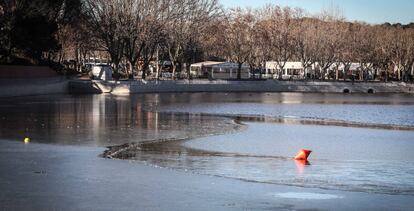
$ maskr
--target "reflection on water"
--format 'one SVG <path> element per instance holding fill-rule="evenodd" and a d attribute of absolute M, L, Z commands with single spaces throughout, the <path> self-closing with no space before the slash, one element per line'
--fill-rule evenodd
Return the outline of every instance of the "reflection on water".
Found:
<path fill-rule="evenodd" d="M 0 99 L 0 139 L 22 140 L 29 136 L 33 142 L 85 145 L 123 145 L 119 147 L 113 147 L 106 155 L 110 157 L 140 160 L 152 165 L 248 181 L 333 189 L 382 193 L 414 195 L 414 134 L 414 98 L 409 95 L 345 95 L 339 94 L 257 93 L 197 93 L 195 94 L 152 94 L 123 96 L 101 95 L 69 96 L 42 96 Z M 297 162 L 291 159 L 300 148 L 307 148 L 313 150 L 310 160 L 310 164 Z M 164 140 L 161 144 L 155 140 Z"/>
<path fill-rule="evenodd" d="M 340 95 L 318 94 L 280 93 L 278 94 L 261 94 L 257 96 L 253 94 L 238 98 L 234 96 L 223 96 L 223 100 L 219 103 L 209 100 L 203 100 L 198 103 L 187 104 L 178 102 L 172 105 L 158 107 L 158 111 L 171 112 L 204 113 L 213 114 L 266 116 L 271 117 L 281 117 L 344 121 L 357 123 L 372 124 L 410 126 L 414 126 L 414 97 L 409 95 L 375 95 L 372 97 L 368 95 Z"/>
<path fill-rule="evenodd" d="M 327 105 L 319 104 L 271 104 L 249 103 L 237 104 L 239 103 L 227 103 L 217 104 L 211 103 L 209 104 L 185 105 L 168 106 L 165 108 L 160 108 L 166 112 L 181 112 L 200 113 L 238 115 L 264 115 L 272 117 L 279 117 L 302 118 L 328 120 L 336 120 L 361 123 L 395 125 L 414 126 L 414 105 L 389 105 L 343 104 L 339 105 L 331 104 Z"/>
<path fill-rule="evenodd" d="M 167 138 L 187 138 L 227 132 L 232 131 L 234 126 L 233 122 L 227 118 L 208 116 L 197 114 L 182 114 L 151 112 L 146 109 L 157 104 L 160 100 L 158 95 L 139 95 L 131 97 L 119 97 L 108 95 L 87 95 L 83 96 L 44 96 L 4 99 L 0 100 L 0 138 L 16 140 L 21 140 L 25 137 L 31 137 L 31 141 L 50 143 L 85 145 L 97 145 L 102 146 L 145 141 Z M 174 103 L 175 96 L 170 97 L 167 103 Z"/>
<path fill-rule="evenodd" d="M 303 174 L 306 166 L 307 166 L 311 165 L 309 161 L 305 160 L 296 160 L 294 161 L 295 163 L 297 168 L 297 172 L 300 174 Z"/>

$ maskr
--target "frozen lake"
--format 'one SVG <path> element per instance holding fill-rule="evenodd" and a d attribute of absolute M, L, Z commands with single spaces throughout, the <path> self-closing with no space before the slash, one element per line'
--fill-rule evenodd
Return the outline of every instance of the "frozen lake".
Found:
<path fill-rule="evenodd" d="M 409 95 L 363 95 L 276 93 L 196 93 L 192 94 L 154 94 L 123 96 L 100 95 L 70 96 L 42 96 L 0 99 L 0 139 L 21 141 L 25 137 L 30 137 L 34 142 L 71 145 L 108 146 L 161 140 L 179 140 L 133 147 L 125 152 L 125 158 L 138 160 L 152 165 L 197 173 L 255 182 L 327 189 L 405 195 L 414 195 L 414 129 L 414 98 Z M 291 160 L 297 151 L 303 148 L 313 149 L 309 165 Z M 276 119 L 279 121 L 264 121 L 263 117 Z"/>

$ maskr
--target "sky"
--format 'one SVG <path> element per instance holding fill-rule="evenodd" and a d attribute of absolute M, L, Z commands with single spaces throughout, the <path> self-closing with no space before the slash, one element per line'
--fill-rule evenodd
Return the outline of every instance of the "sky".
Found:
<path fill-rule="evenodd" d="M 269 3 L 285 6 L 298 7 L 302 8 L 312 14 L 318 13 L 324 8 L 336 7 L 340 8 L 346 18 L 351 21 L 362 21 L 373 24 L 378 24 L 387 22 L 394 23 L 399 23 L 406 24 L 414 21 L 414 0 L 219 0 L 226 7 L 242 6 L 240 7 L 252 7 L 254 8 L 263 6 Z"/>

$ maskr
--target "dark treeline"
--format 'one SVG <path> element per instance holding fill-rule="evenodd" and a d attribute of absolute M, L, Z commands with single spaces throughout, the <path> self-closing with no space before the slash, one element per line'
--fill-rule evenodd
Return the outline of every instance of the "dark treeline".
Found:
<path fill-rule="evenodd" d="M 81 1 L 49 0 L 0 0 L 0 61 L 3 63 L 29 63 L 38 64 L 48 60 L 52 60 L 56 53 L 62 49 L 61 40 L 58 36 L 59 31 L 59 27 L 72 23 L 79 17 L 80 13 Z"/>
<path fill-rule="evenodd" d="M 283 69 L 287 61 L 300 61 L 305 69 L 312 69 L 317 79 L 336 79 L 345 74 L 353 63 L 360 64 L 359 80 L 365 80 L 364 75 L 374 75 L 374 79 L 386 80 L 391 79 L 406 81 L 412 79 L 414 60 L 414 24 L 392 24 L 372 25 L 360 22 L 350 22 L 328 11 L 317 15 L 309 15 L 302 9 L 270 5 L 257 9 L 236 8 L 224 10 L 217 0 L 35 0 L 0 0 L 0 63 L 5 64 L 48 64 L 58 67 L 69 60 L 74 63 L 73 68 L 79 70 L 92 57 L 102 56 L 109 59 L 116 73 L 128 76 L 138 72 L 145 78 L 148 69 L 152 62 L 166 60 L 171 61 L 172 78 L 179 72 L 190 71 L 189 64 L 205 60 L 219 60 L 235 62 L 239 64 L 238 76 L 243 63 L 248 64 L 252 70 L 264 70 L 266 61 L 275 61 L 279 69 Z M 333 67 L 343 66 L 342 70 Z M 275 75 L 281 74 L 276 70 Z"/>

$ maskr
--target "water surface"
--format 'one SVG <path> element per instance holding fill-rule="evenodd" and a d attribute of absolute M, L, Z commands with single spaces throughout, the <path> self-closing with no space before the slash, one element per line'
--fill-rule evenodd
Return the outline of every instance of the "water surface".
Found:
<path fill-rule="evenodd" d="M 142 143 L 153 142 L 150 144 L 132 144 L 120 157 L 141 161 L 151 165 L 198 173 L 256 182 L 340 190 L 395 194 L 414 195 L 414 156 L 412 152 L 414 148 L 414 98 L 410 95 L 322 94 L 274 93 L 195 93 L 193 94 L 151 94 L 126 96 L 96 95 L 74 96 L 68 95 L 40 96 L 0 99 L 0 139 L 9 139 L 20 141 L 25 137 L 29 137 L 35 142 L 58 144 L 106 146 L 121 145 L 127 143 Z M 300 148 L 308 148 L 313 150 L 309 163 L 296 162 L 291 159 Z M 266 118 L 273 118 L 278 121 L 266 121 Z"/>

